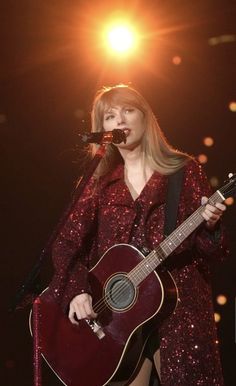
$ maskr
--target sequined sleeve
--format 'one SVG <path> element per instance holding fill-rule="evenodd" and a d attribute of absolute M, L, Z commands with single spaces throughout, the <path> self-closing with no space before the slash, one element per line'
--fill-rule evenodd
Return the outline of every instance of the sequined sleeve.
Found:
<path fill-rule="evenodd" d="M 71 213 L 53 245 L 52 252 L 52 258 L 55 270 L 54 276 L 49 288 L 51 295 L 55 297 L 65 311 L 66 310 L 72 298 L 78 294 L 85 292 L 90 292 L 89 284 L 87 280 L 87 274 L 90 267 L 91 253 L 96 243 L 97 221 L 98 196 L 94 180 L 91 180 Z"/>
<path fill-rule="evenodd" d="M 228 245 L 224 227 L 220 220 L 213 231 L 207 229 L 204 222 L 191 237 L 191 242 L 193 247 L 198 255 L 202 255 L 210 259 L 216 259 L 223 260 L 228 252 L 227 245 Z M 187 197 L 185 194 L 184 201 L 179 205 L 185 206 L 188 210 L 188 216 L 196 210 L 201 204 L 201 198 L 204 196 L 210 197 L 212 194 L 212 188 L 211 188 L 206 175 L 201 165 L 195 161 L 190 161 L 186 169 L 186 176 L 184 186 L 186 192 L 188 192 Z"/>

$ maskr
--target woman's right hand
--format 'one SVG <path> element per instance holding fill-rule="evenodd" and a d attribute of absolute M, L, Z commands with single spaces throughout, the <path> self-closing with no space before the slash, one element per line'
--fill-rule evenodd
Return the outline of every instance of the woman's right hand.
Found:
<path fill-rule="evenodd" d="M 84 293 L 74 297 L 71 301 L 69 307 L 69 313 L 68 317 L 72 323 L 78 325 L 79 323 L 78 321 L 82 319 L 92 319 L 97 317 L 97 315 L 94 311 L 92 307 L 92 298 L 88 293 Z"/>

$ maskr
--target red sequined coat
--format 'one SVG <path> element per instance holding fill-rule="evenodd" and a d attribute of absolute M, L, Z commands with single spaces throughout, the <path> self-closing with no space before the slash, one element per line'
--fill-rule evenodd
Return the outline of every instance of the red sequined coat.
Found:
<path fill-rule="evenodd" d="M 58 300 L 65 311 L 73 297 L 80 293 L 90 291 L 87 279 L 87 272 L 103 254 L 108 248 L 117 243 L 128 243 L 138 247 L 145 246 L 153 250 L 163 239 L 164 213 L 168 178 L 155 171 L 138 198 L 134 201 L 124 181 L 124 165 L 120 165 L 110 173 L 101 179 L 97 185 L 92 179 L 60 233 L 53 247 L 53 260 L 55 268 L 55 274 L 50 285 L 50 292 Z M 210 283 L 210 267 L 211 263 L 224 257 L 226 253 L 225 237 L 220 227 L 217 235 L 206 230 L 203 224 L 195 233 L 186 240 L 182 244 L 176 251 L 172 273 L 179 291 L 179 301 L 175 312 L 164 322 L 159 331 L 161 354 L 161 378 L 163 386 L 173 386 L 177 385 L 186 386 L 222 386 L 223 382 L 219 357 L 213 313 L 212 299 Z M 178 211 L 178 225 L 182 222 L 200 206 L 202 196 L 211 196 L 211 191 L 205 175 L 200 165 L 191 159 L 185 166 L 183 182 Z"/>

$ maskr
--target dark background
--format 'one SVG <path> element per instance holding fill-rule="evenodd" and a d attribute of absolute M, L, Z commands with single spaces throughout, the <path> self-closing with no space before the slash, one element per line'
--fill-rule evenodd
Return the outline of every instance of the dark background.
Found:
<path fill-rule="evenodd" d="M 90 128 L 89 119 L 92 98 L 96 90 L 103 85 L 112 85 L 122 82 L 132 82 L 149 100 L 169 141 L 176 147 L 197 156 L 202 152 L 209 157 L 205 168 L 209 177 L 216 176 L 222 185 L 228 173 L 236 170 L 235 144 L 236 114 L 228 109 L 229 102 L 236 101 L 235 81 L 236 77 L 236 1 L 210 0 L 182 1 L 178 0 L 154 1 L 107 1 L 23 0 L 17 1 L 7 0 L 0 3 L 1 53 L 0 67 L 1 201 L 1 336 L 1 385 L 32 385 L 32 343 L 28 328 L 29 307 L 9 314 L 8 309 L 17 291 L 40 254 L 70 197 L 76 179 L 83 171 L 81 165 L 82 151 L 78 143 L 78 132 Z M 228 300 L 225 306 L 215 305 L 215 310 L 221 314 L 221 320 L 218 324 L 221 352 L 226 386 L 236 385 L 235 364 L 235 300 L 236 264 L 235 260 L 236 246 L 236 213 L 235 204 L 230 206 L 225 216 L 225 221 L 229 234 L 231 255 L 227 262 L 216 268 L 213 281 L 214 300 L 218 294 L 225 294 Z M 125 60 L 108 54 L 101 45 L 99 32 L 113 14 L 123 13 L 137 26 L 143 36 L 139 52 Z M 41 277 L 42 286 L 46 286 L 53 270 L 49 260 L 44 265 Z M 44 386 L 58 385 L 58 381 L 44 368 Z M 203 139 L 206 135 L 214 138 L 214 147 L 204 147 Z M 179 66 L 172 64 L 172 58 L 177 54 L 183 59 Z M 209 38 L 221 37 L 214 46 L 209 44 Z M 222 42 L 222 35 L 226 36 L 227 42 Z"/>

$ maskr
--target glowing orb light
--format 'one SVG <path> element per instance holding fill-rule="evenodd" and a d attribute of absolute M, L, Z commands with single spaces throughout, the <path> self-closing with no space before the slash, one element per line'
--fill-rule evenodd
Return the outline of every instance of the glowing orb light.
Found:
<path fill-rule="evenodd" d="M 134 38 L 134 34 L 128 26 L 123 25 L 119 25 L 119 26 L 110 27 L 112 28 L 108 31 L 108 38 L 109 44 L 112 49 L 113 50 L 120 53 L 124 53 L 128 51 L 134 47 L 134 43 L 135 39 Z"/>

